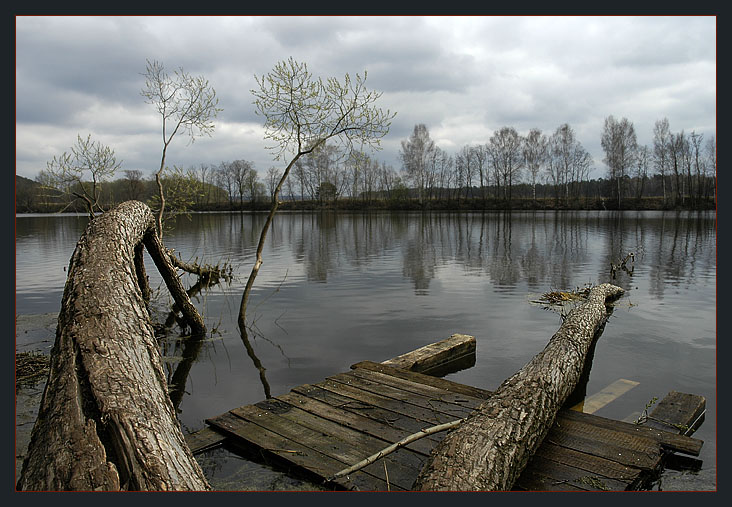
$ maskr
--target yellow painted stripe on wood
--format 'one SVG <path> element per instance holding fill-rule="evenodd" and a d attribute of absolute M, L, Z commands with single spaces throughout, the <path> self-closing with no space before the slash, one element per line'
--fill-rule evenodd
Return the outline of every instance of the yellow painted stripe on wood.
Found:
<path fill-rule="evenodd" d="M 584 400 L 571 408 L 573 410 L 586 413 L 591 414 L 608 404 L 639 384 L 639 382 L 625 379 L 618 379 L 597 393 L 585 398 Z"/>

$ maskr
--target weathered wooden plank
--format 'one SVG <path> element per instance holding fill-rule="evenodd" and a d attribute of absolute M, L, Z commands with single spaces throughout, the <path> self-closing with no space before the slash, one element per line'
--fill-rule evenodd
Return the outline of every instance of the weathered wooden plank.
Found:
<path fill-rule="evenodd" d="M 290 392 L 277 398 L 320 417 L 325 418 L 349 428 L 383 439 L 390 443 L 396 442 L 415 432 L 400 429 L 381 421 L 377 421 L 363 415 L 337 408 L 318 400 L 304 396 L 296 392 Z M 428 456 L 435 444 L 433 440 L 421 439 L 407 445 L 406 447 L 420 453 L 424 456 Z"/>
<path fill-rule="evenodd" d="M 252 406 L 240 407 L 230 411 L 239 417 L 245 411 L 244 418 L 251 414 L 263 419 L 271 413 L 288 420 L 294 425 L 304 426 L 324 436 L 329 443 L 336 438 L 364 455 L 359 460 L 377 452 L 392 443 L 380 436 L 376 437 L 365 432 L 345 426 L 302 409 L 285 401 L 281 397 L 263 401 Z M 423 463 L 424 455 L 409 449 L 398 450 L 400 464 L 410 467 L 415 471 L 419 471 Z M 253 411 L 253 407 L 260 409 L 261 413 Z"/>
<path fill-rule="evenodd" d="M 437 387 L 422 384 L 409 380 L 403 379 L 379 372 L 358 368 L 351 370 L 351 374 L 379 384 L 386 385 L 411 393 L 452 404 L 472 410 L 481 404 L 483 400 L 466 395 L 454 393 Z"/>
<path fill-rule="evenodd" d="M 575 421 L 626 434 L 636 438 L 643 438 L 657 442 L 664 447 L 670 450 L 687 453 L 695 456 L 699 454 L 703 445 L 703 441 L 689 437 L 666 431 L 640 425 L 605 418 L 590 414 L 584 414 L 573 411 L 561 411 L 557 417 L 557 421 Z"/>
<path fill-rule="evenodd" d="M 702 396 L 670 391 L 656 406 L 643 425 L 671 432 L 689 435 L 703 423 L 706 404 L 706 399 Z"/>
<path fill-rule="evenodd" d="M 430 344 L 415 350 L 388 360 L 384 361 L 383 364 L 394 367 L 423 373 L 443 367 L 447 363 L 451 362 L 470 355 L 475 355 L 476 345 L 476 341 L 473 336 L 458 334 L 454 334 L 445 340 Z"/>
<path fill-rule="evenodd" d="M 208 423 L 230 436 L 228 443 L 247 452 L 255 451 L 262 456 L 274 461 L 296 467 L 299 472 L 306 472 L 317 482 L 323 480 L 343 468 L 344 463 L 319 452 L 300 443 L 282 436 L 275 432 L 252 423 L 227 412 L 217 417 L 207 420 Z M 347 477 L 336 479 L 334 483 L 344 489 L 355 489 L 367 491 L 379 491 L 388 489 L 386 482 L 370 474 L 366 471 L 359 471 Z"/>
<path fill-rule="evenodd" d="M 636 434 L 625 432 L 613 427 L 609 427 L 602 425 L 591 424 L 585 418 L 579 419 L 574 419 L 572 415 L 581 415 L 573 411 L 567 411 L 570 413 L 558 416 L 555 424 L 562 430 L 573 435 L 582 436 L 595 439 L 599 442 L 611 442 L 625 449 L 639 452 L 654 456 L 661 455 L 660 442 L 645 435 Z"/>
<path fill-rule="evenodd" d="M 453 418 L 463 418 L 470 414 L 472 410 L 468 408 L 454 404 L 446 403 L 435 397 L 422 396 L 357 376 L 352 372 L 331 376 L 326 379 L 335 381 L 367 391 L 424 408 L 441 412 L 453 416 Z"/>
<path fill-rule="evenodd" d="M 458 383 L 445 379 L 424 374 L 392 367 L 381 363 L 377 363 L 370 361 L 361 361 L 351 366 L 351 369 L 360 368 L 387 374 L 392 376 L 435 387 L 459 394 L 463 394 L 484 400 L 491 396 L 492 392 L 487 390 L 463 384 Z"/>
<path fill-rule="evenodd" d="M 434 425 L 448 422 L 454 420 L 455 416 L 450 414 L 446 414 L 433 408 L 426 408 L 404 401 L 371 392 L 357 387 L 353 385 L 349 385 L 339 382 L 329 380 L 324 382 L 316 384 L 316 386 L 353 399 L 355 403 L 360 402 L 367 406 L 373 406 L 378 407 L 422 421 L 428 425 Z"/>
<path fill-rule="evenodd" d="M 592 395 L 587 397 L 581 402 L 570 408 L 573 410 L 585 413 L 592 414 L 613 401 L 638 385 L 640 382 L 624 379 L 619 379 Z"/>
<path fill-rule="evenodd" d="M 239 408 L 211 421 L 214 431 L 189 436 L 192 447 L 203 449 L 208 445 L 217 445 L 223 440 L 261 448 L 264 454 L 304 470 L 321 480 L 407 436 L 429 426 L 466 416 L 491 395 L 489 391 L 371 361 L 362 361 L 352 366 L 352 371 L 335 375 L 318 384 L 298 386 L 278 398 Z M 515 489 L 577 491 L 634 489 L 646 476 L 645 472 L 658 470 L 663 460 L 662 447 L 692 454 L 700 452 L 702 441 L 651 427 L 644 427 L 577 412 L 564 410 L 559 412 L 554 425 L 515 485 Z M 421 439 L 358 472 L 337 481 L 338 487 L 365 490 L 410 489 L 424 460 L 447 432 Z M 690 425 L 703 417 L 705 398 L 671 392 L 657 407 L 652 416 L 664 420 L 663 429 L 679 430 L 678 426 Z M 239 438 L 228 438 L 222 427 L 234 424 L 230 420 L 239 420 Z M 384 468 L 384 460 L 387 464 L 389 483 Z"/>
<path fill-rule="evenodd" d="M 297 442 L 322 454 L 344 463 L 344 468 L 360 461 L 371 453 L 341 440 L 337 435 L 331 435 L 302 424 L 293 424 L 291 419 L 284 417 L 289 413 L 276 414 L 251 405 L 237 408 L 229 412 L 236 416 L 266 428 L 292 441 Z M 395 460 L 387 459 L 389 479 L 391 486 L 403 489 L 410 489 L 418 473 L 418 469 L 409 468 Z M 386 481 L 386 473 L 381 462 L 377 462 L 361 470 Z"/>
<path fill-rule="evenodd" d="M 608 434 L 600 435 L 600 429 L 591 427 L 582 434 L 554 424 L 550 429 L 543 442 L 551 443 L 596 456 L 602 457 L 621 464 L 647 471 L 655 471 L 660 463 L 660 446 L 656 448 L 655 455 L 651 450 L 641 451 L 627 448 L 611 440 L 603 440 Z"/>
<path fill-rule="evenodd" d="M 197 454 L 212 449 L 221 445 L 226 440 L 226 436 L 208 427 L 201 428 L 201 430 L 185 435 L 186 442 L 192 453 Z"/>
<path fill-rule="evenodd" d="M 312 399 L 320 401 L 341 410 L 362 416 L 397 429 L 415 433 L 430 425 L 407 415 L 377 406 L 368 404 L 332 391 L 313 385 L 305 385 L 294 388 L 292 391 Z M 421 440 L 429 440 L 431 449 L 445 434 L 429 435 Z"/>
<path fill-rule="evenodd" d="M 567 465 L 609 478 L 632 483 L 641 475 L 641 471 L 636 468 L 620 464 L 614 461 L 574 450 L 569 448 L 563 447 L 544 441 L 537 451 L 535 455 L 560 463 Z M 532 469 L 535 465 L 530 461 L 526 469 Z"/>
<path fill-rule="evenodd" d="M 535 455 L 532 459 L 534 464 L 530 473 L 547 478 L 549 482 L 556 486 L 567 484 L 590 491 L 624 491 L 629 485 L 629 481 L 623 481 L 600 476 L 598 474 L 547 459 L 542 456 Z"/>

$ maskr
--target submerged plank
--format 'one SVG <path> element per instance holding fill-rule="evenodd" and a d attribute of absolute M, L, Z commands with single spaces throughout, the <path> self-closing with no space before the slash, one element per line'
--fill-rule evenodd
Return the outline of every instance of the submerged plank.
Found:
<path fill-rule="evenodd" d="M 638 382 L 625 379 L 619 379 L 607 386 L 597 393 L 587 397 L 581 402 L 570 408 L 573 410 L 585 413 L 592 414 L 621 396 L 635 387 L 640 384 Z"/>

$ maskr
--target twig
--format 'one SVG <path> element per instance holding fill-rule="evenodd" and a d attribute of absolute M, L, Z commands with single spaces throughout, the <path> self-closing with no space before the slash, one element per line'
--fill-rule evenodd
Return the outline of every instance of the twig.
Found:
<path fill-rule="evenodd" d="M 390 485 L 387 467 L 386 464 L 386 460 L 382 460 L 382 461 L 384 468 L 385 475 L 387 487 L 387 491 L 391 492 L 390 491 Z"/>
<path fill-rule="evenodd" d="M 336 473 L 330 477 L 326 479 L 326 482 L 330 482 L 341 477 L 348 475 L 375 462 L 385 456 L 410 443 L 432 434 L 456 427 L 464 420 L 459 419 L 450 422 L 441 424 L 423 429 L 416 433 L 412 434 L 353 465 Z"/>

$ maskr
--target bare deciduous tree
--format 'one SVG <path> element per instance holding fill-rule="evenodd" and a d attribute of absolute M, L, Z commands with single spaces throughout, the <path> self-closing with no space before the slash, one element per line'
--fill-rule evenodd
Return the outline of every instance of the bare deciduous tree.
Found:
<path fill-rule="evenodd" d="M 716 152 L 716 143 L 715 138 L 713 135 L 707 140 L 706 147 L 706 155 L 708 163 L 709 170 L 713 171 L 713 175 L 715 198 L 715 205 L 716 207 L 717 191 L 716 193 L 717 181 L 717 175 Z"/>
<path fill-rule="evenodd" d="M 637 140 L 633 124 L 626 117 L 618 121 L 611 115 L 605 119 L 601 143 L 606 155 L 604 160 L 609 169 L 610 180 L 613 182 L 618 203 L 618 210 L 621 206 L 623 182 L 634 162 L 637 150 Z"/>
<path fill-rule="evenodd" d="M 349 154 L 352 150 L 354 142 L 378 148 L 382 137 L 387 134 L 395 113 L 376 107 L 375 103 L 382 93 L 367 90 L 365 85 L 366 73 L 362 76 L 356 74 L 355 79 L 346 74 L 342 83 L 335 76 L 325 80 L 313 77 L 305 64 L 291 58 L 286 61 L 279 61 L 270 72 L 260 77 L 255 76 L 258 87 L 252 91 L 257 114 L 264 118 L 265 138 L 274 143 L 268 147 L 273 151 L 275 160 L 291 155 L 281 178 L 275 189 L 273 203 L 262 230 L 256 253 L 256 258 L 242 297 L 238 321 L 241 330 L 245 330 L 247 302 L 255 279 L 263 262 L 262 253 L 267 233 L 278 207 L 278 195 L 292 168 L 301 157 L 311 152 L 331 139 L 339 143 Z"/>
<path fill-rule="evenodd" d="M 698 202 L 702 199 L 703 191 L 703 187 L 702 176 L 704 172 L 704 159 L 702 155 L 702 150 L 703 134 L 698 134 L 694 131 L 691 131 L 690 138 L 691 158 L 693 158 L 694 168 L 694 173 L 696 184 L 696 194 L 695 198 Z M 691 194 L 691 184 L 689 190 Z"/>
<path fill-rule="evenodd" d="M 546 137 L 538 128 L 531 129 L 524 141 L 524 146 L 523 151 L 524 161 L 532 187 L 532 198 L 536 202 L 536 186 L 541 169 L 544 165 L 547 157 L 548 141 Z"/>
<path fill-rule="evenodd" d="M 121 165 L 121 161 L 117 161 L 114 150 L 98 141 L 92 141 L 91 134 L 85 139 L 78 135 L 76 144 L 71 147 L 71 152 L 65 152 L 47 163 L 47 169 L 43 171 L 39 178 L 44 185 L 69 194 L 83 201 L 91 218 L 93 218 L 95 211 L 103 211 L 99 203 L 102 187 L 102 183 L 112 176 Z M 91 181 L 83 181 L 88 177 Z"/>
<path fill-rule="evenodd" d="M 511 188 L 514 181 L 518 180 L 523 163 L 522 144 L 523 146 L 522 138 L 513 127 L 503 127 L 492 136 L 489 140 L 491 158 L 494 167 L 503 185 L 504 191 L 504 197 L 511 201 Z"/>
<path fill-rule="evenodd" d="M 160 206 L 157 215 L 157 231 L 162 240 L 162 221 L 165 205 L 164 189 L 161 178 L 165 167 L 165 161 L 168 148 L 177 133 L 182 132 L 189 134 L 191 144 L 198 136 L 211 135 L 215 127 L 213 120 L 222 109 L 217 108 L 218 102 L 215 90 L 203 76 L 192 76 L 180 68 L 171 76 L 165 70 L 161 62 L 148 60 L 146 71 L 143 75 L 145 79 L 145 85 L 141 92 L 147 103 L 154 105 L 159 113 L 161 120 L 163 146 L 160 166 L 155 176 L 158 187 Z"/>
<path fill-rule="evenodd" d="M 669 122 L 666 117 L 661 120 L 657 120 L 654 125 L 653 154 L 654 163 L 657 172 L 660 176 L 662 181 L 663 197 L 664 205 L 666 202 L 666 177 L 669 166 L 669 149 L 671 141 L 671 135 L 669 126 Z"/>
<path fill-rule="evenodd" d="M 684 192 L 683 189 L 683 182 L 682 178 L 683 172 L 684 152 L 686 148 L 687 140 L 683 129 L 681 132 L 674 134 L 672 133 L 670 137 L 669 152 L 670 165 L 673 171 L 675 185 L 676 203 L 683 203 Z"/>
<path fill-rule="evenodd" d="M 428 161 L 432 154 L 435 148 L 435 143 L 430 137 L 429 132 L 425 124 L 417 124 L 408 140 L 401 142 L 401 148 L 400 155 L 406 175 L 417 190 L 420 205 L 424 205 L 424 196 L 427 180 L 427 175 Z"/>
<path fill-rule="evenodd" d="M 635 174 L 637 183 L 636 198 L 641 199 L 647 178 L 648 168 L 650 157 L 650 149 L 644 145 L 638 147 L 636 161 L 636 174 Z"/>

